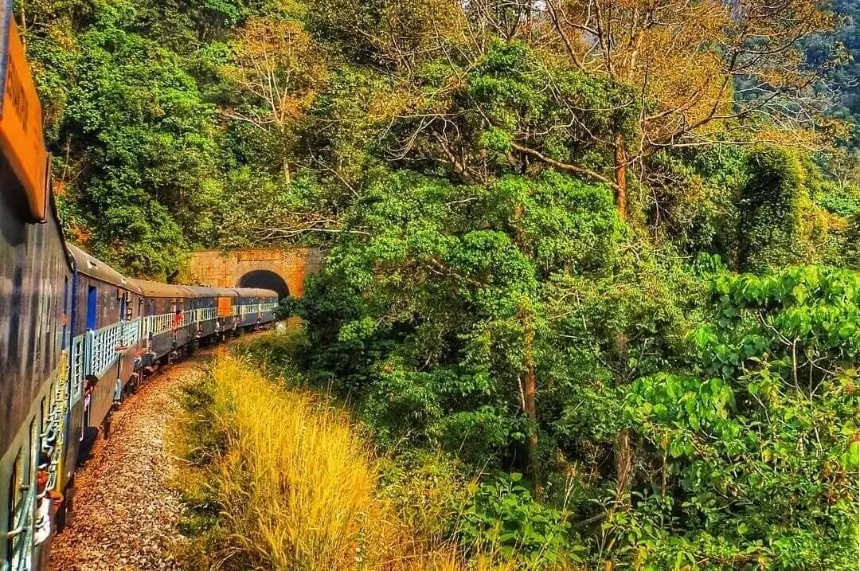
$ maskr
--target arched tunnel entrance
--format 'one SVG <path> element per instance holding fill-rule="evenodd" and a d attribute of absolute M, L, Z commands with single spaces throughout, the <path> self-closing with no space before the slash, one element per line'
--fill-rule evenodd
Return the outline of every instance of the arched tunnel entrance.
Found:
<path fill-rule="evenodd" d="M 253 270 L 243 275 L 238 282 L 237 287 L 244 288 L 259 288 L 272 290 L 277 292 L 279 296 L 279 301 L 290 296 L 288 287 L 284 279 L 274 272 L 267 270 Z"/>

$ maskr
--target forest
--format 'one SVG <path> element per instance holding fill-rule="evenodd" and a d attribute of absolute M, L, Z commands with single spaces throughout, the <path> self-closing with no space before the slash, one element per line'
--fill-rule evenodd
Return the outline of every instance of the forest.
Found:
<path fill-rule="evenodd" d="M 303 331 L 271 357 L 309 385 L 335 394 L 369 430 L 377 453 L 391 460 L 382 480 L 445 479 L 452 485 L 435 520 L 421 523 L 471 555 L 488 554 L 522 569 L 856 569 L 858 554 L 860 295 L 860 27 L 860 6 L 852 0 L 468 0 L 17 0 L 16 11 L 42 99 L 59 207 L 68 237 L 130 275 L 170 280 L 191 248 L 309 244 L 324 248 L 326 265 L 288 309 L 303 319 Z"/>

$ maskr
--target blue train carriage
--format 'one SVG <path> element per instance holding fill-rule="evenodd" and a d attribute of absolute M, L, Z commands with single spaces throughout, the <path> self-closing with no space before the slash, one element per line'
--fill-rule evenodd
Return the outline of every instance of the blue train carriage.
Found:
<path fill-rule="evenodd" d="M 181 355 L 192 351 L 196 347 L 198 323 L 194 305 L 199 296 L 191 288 L 186 286 L 165 284 L 143 280 L 130 280 L 140 288 L 145 299 L 141 313 L 143 317 L 142 326 L 143 339 L 147 342 L 144 360 L 144 372 L 149 375 L 159 368 L 162 364 L 171 362 Z"/>
<path fill-rule="evenodd" d="M 121 401 L 129 384 L 136 379 L 136 361 L 142 341 L 140 310 L 143 300 L 142 291 L 127 278 L 109 266 L 77 247 L 68 245 L 69 252 L 74 262 L 72 313 L 72 339 L 70 355 L 70 424 L 73 430 L 80 430 L 81 438 L 94 437 L 105 420 L 114 403 Z M 68 467 L 70 475 L 77 452 L 73 443 L 67 451 Z M 87 390 L 87 379 L 90 375 L 98 379 L 92 390 Z"/>
<path fill-rule="evenodd" d="M 246 330 L 255 329 L 274 322 L 279 300 L 277 292 L 271 290 L 248 288 L 239 288 L 235 290 L 239 295 L 238 318 L 240 327 Z"/>
<path fill-rule="evenodd" d="M 234 315 L 234 308 L 238 302 L 238 293 L 233 289 L 193 286 L 188 287 L 198 296 L 192 302 L 196 315 L 198 327 L 197 336 L 199 341 L 208 343 L 220 340 L 235 330 L 237 324 Z"/>
<path fill-rule="evenodd" d="M 0 570 L 17 571 L 46 568 L 39 560 L 46 556 L 52 522 L 50 493 L 64 489 L 63 449 L 67 440 L 67 350 L 70 342 L 71 268 L 50 190 L 49 159 L 43 141 L 41 109 L 25 57 L 22 43 L 12 16 L 10 0 L 0 1 L 0 191 Z"/>

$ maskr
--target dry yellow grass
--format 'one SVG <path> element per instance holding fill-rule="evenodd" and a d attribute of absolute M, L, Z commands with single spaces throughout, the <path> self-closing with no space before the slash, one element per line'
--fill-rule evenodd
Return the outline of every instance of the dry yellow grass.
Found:
<path fill-rule="evenodd" d="M 383 560 L 394 527 L 384 506 L 374 498 L 375 476 L 368 450 L 341 415 L 319 404 L 309 393 L 280 390 L 260 374 L 247 368 L 233 358 L 222 358 L 213 366 L 213 393 L 216 429 L 227 435 L 227 444 L 218 475 L 219 498 L 235 542 L 234 548 L 251 555 L 264 569 L 291 570 L 377 568 Z"/>
<path fill-rule="evenodd" d="M 209 543 L 204 562 L 190 563 L 192 567 L 278 571 L 512 571 L 524 568 L 514 563 L 500 563 L 499 553 L 465 559 L 459 549 L 437 537 L 420 537 L 398 514 L 394 504 L 379 498 L 377 461 L 349 415 L 322 401 L 312 392 L 282 388 L 246 362 L 222 353 L 212 366 L 211 383 L 207 390 L 212 400 L 209 409 L 212 425 L 206 429 L 222 437 L 218 455 L 208 471 L 213 498 L 221 509 L 216 554 Z"/>
<path fill-rule="evenodd" d="M 223 545 L 220 559 L 277 571 L 345 570 L 438 571 L 460 571 L 465 564 L 452 547 L 429 545 L 398 519 L 393 506 L 377 497 L 377 469 L 371 451 L 352 425 L 349 416 L 330 407 L 308 392 L 282 389 L 239 359 L 221 356 L 213 366 L 211 391 L 214 430 L 227 438 L 214 475 L 214 487 L 222 513 L 222 525 L 228 532 L 228 545 Z M 468 568 L 477 571 L 503 569 L 473 560 Z"/>

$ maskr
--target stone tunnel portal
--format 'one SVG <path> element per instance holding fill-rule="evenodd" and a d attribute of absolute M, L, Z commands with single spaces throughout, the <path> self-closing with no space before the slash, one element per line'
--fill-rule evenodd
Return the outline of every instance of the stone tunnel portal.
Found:
<path fill-rule="evenodd" d="M 250 288 L 259 288 L 273 290 L 277 292 L 279 296 L 279 301 L 291 296 L 286 282 L 277 274 L 268 270 L 253 270 L 243 275 L 239 280 L 237 287 Z"/>
<path fill-rule="evenodd" d="M 261 287 L 278 291 L 280 295 L 295 298 L 303 297 L 305 280 L 309 275 L 319 272 L 322 267 L 322 254 L 318 248 L 248 248 L 227 251 L 221 250 L 200 250 L 192 253 L 180 276 L 181 283 L 190 283 L 214 287 L 224 287 L 228 288 L 240 286 Z"/>

